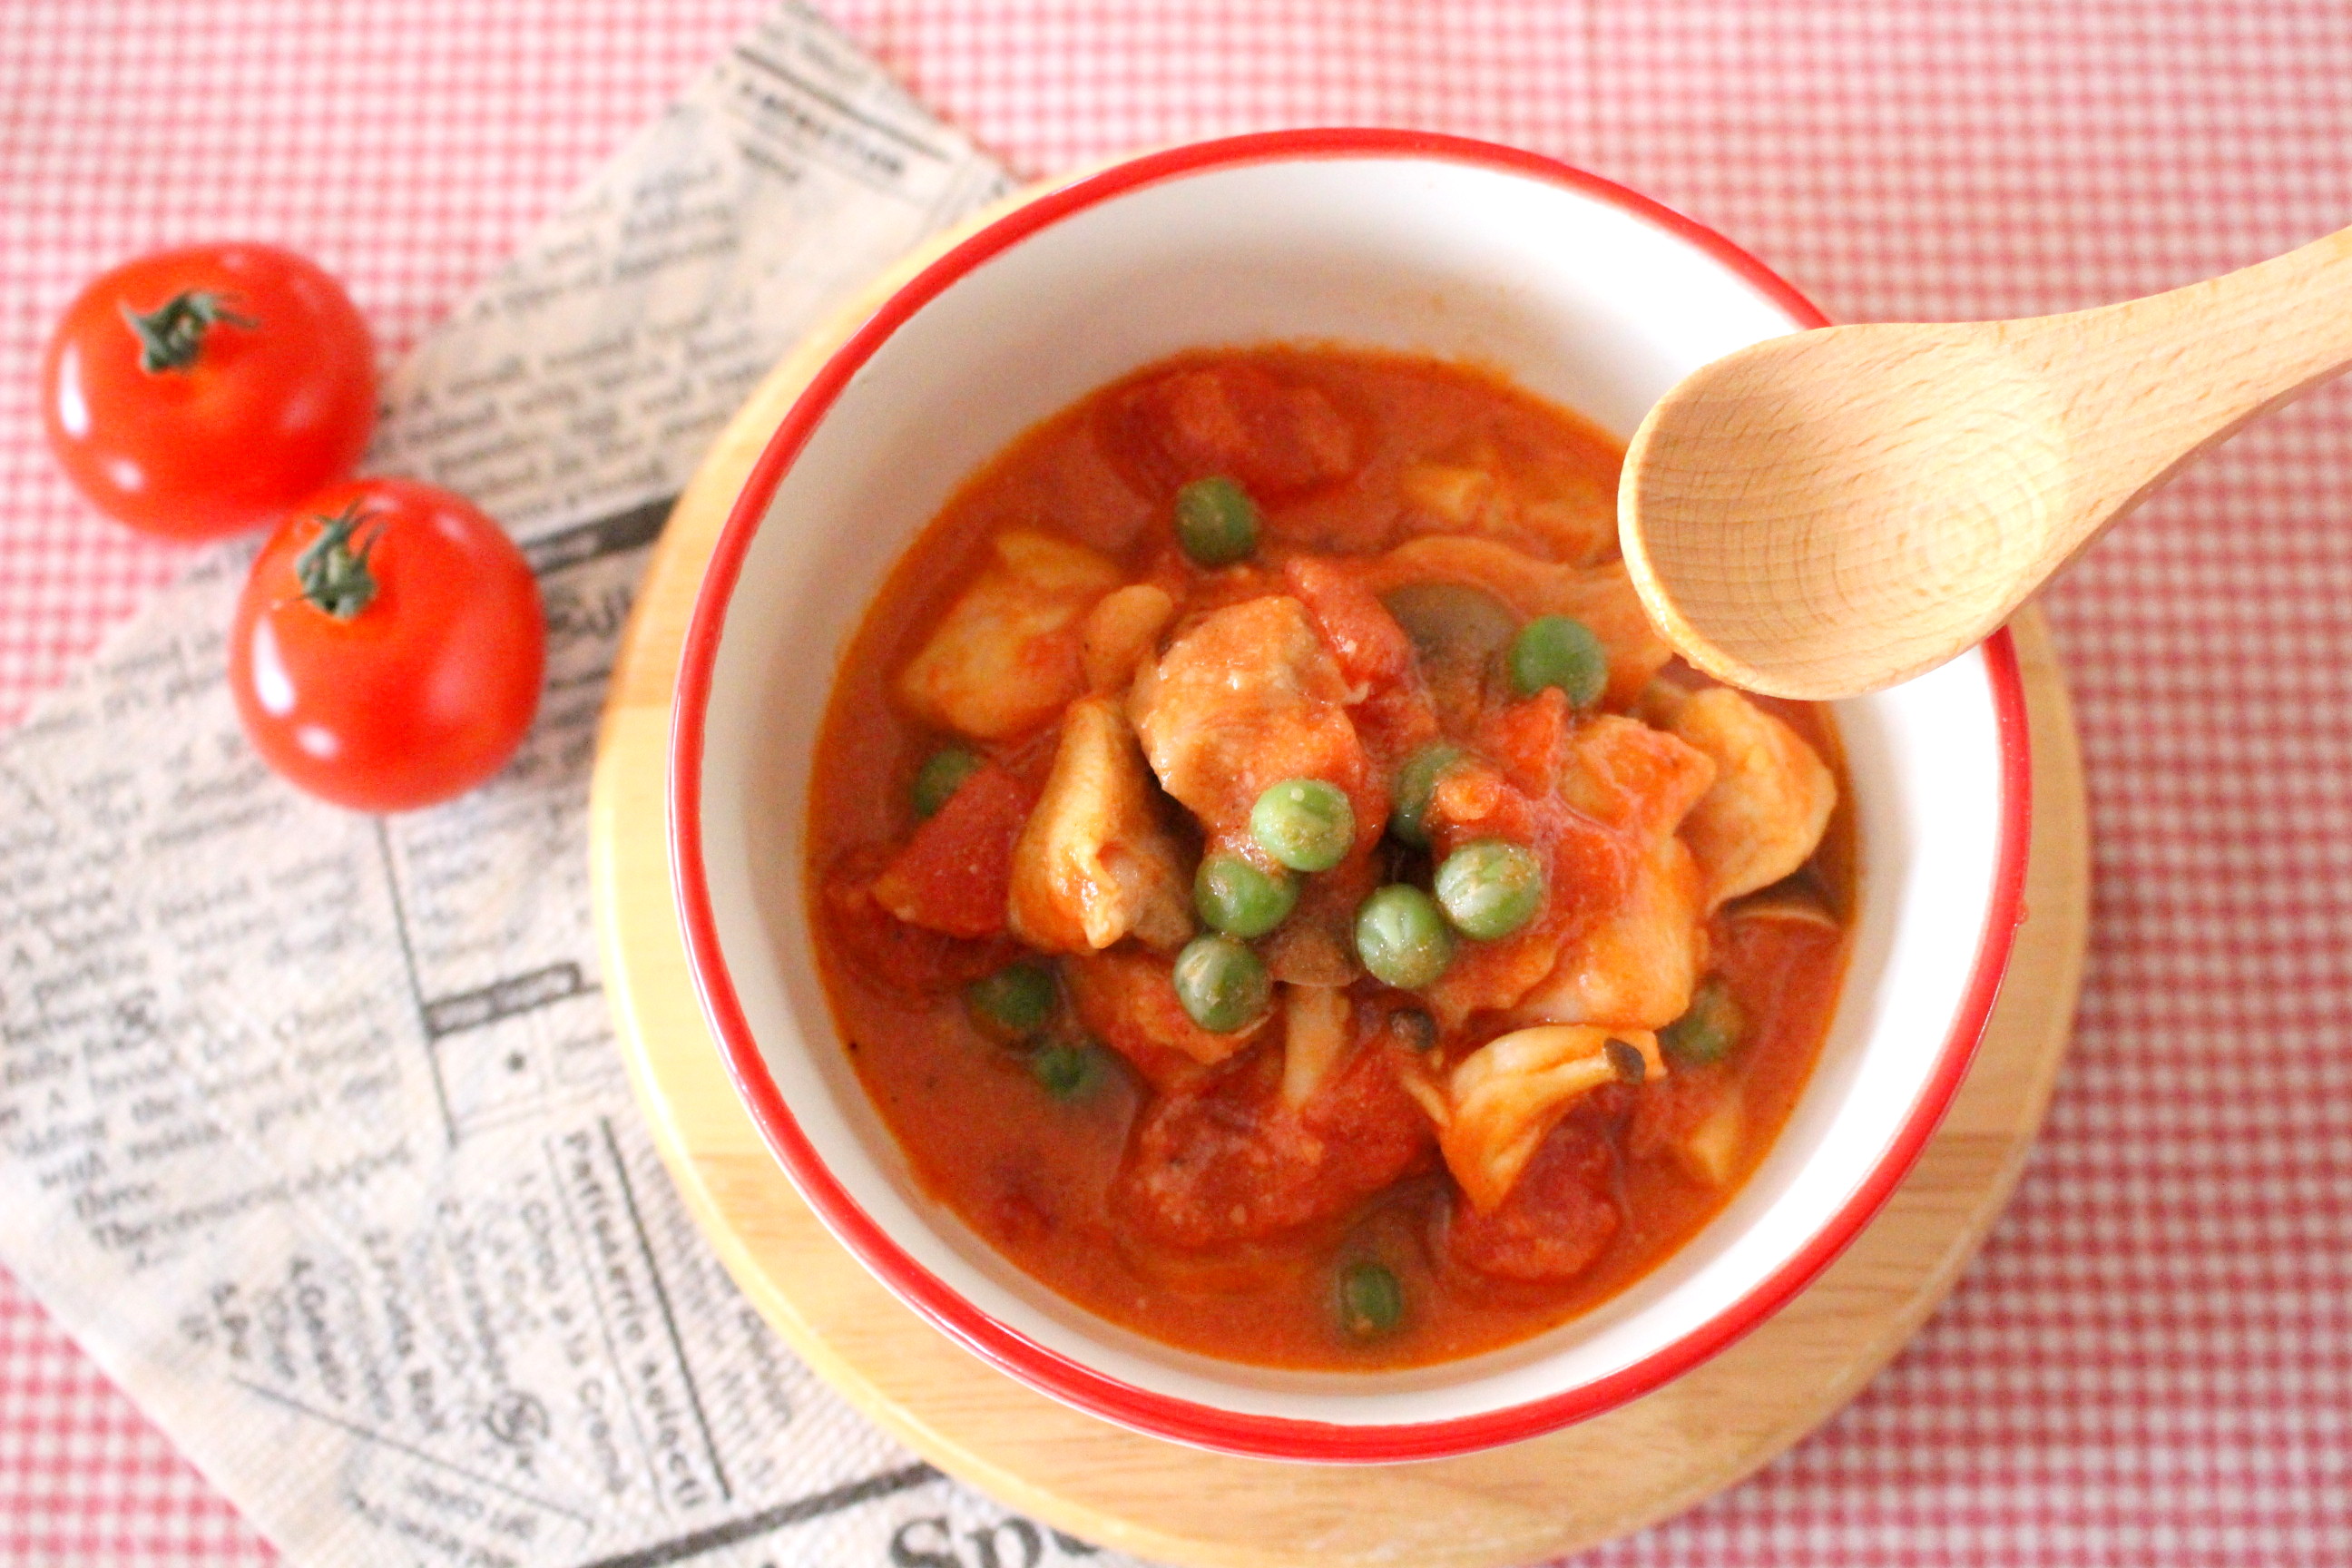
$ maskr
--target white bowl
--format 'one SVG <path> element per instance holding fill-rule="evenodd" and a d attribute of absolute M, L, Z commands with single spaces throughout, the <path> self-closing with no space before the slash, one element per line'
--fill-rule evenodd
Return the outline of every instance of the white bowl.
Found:
<path fill-rule="evenodd" d="M 703 1003 L 750 1110 L 784 1168 L 825 1224 L 895 1294 L 981 1355 L 1044 1393 L 1139 1430 L 1225 1451 L 1318 1460 L 1391 1460 L 1452 1454 L 1523 1438 L 1598 1413 L 1673 1378 L 1754 1327 L 1823 1268 L 1893 1192 L 1955 1092 L 1990 1012 L 2019 913 L 2029 807 L 2022 697 L 2007 637 L 1903 688 L 1838 706 L 1860 822 L 1859 935 L 1832 1027 L 1812 1078 L 1771 1152 L 1723 1213 L 1670 1259 L 1592 1312 L 1527 1343 L 1455 1363 L 1400 1373 L 1277 1373 L 1172 1350 L 1093 1316 L 1023 1275 L 920 1187 L 840 1047 L 805 931 L 804 835 L 812 749 L 835 662 L 898 552 L 974 468 L 1037 421 L 1134 368 L 1189 347 L 1324 339 L 1475 361 L 1627 437 L 1654 401 L 1685 373 L 1745 343 L 1823 322 L 1802 297 L 1721 237 L 1621 187 L 1522 152 L 1419 133 L 1328 130 L 1247 137 L 1150 154 L 1036 199 L 958 247 L 893 297 L 818 375 L 771 441 L 719 541 L 688 637 L 673 743 L 670 831 L 677 895 Z"/>

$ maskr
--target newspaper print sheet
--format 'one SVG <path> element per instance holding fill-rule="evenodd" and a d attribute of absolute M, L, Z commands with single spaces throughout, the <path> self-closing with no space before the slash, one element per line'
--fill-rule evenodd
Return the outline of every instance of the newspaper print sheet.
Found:
<path fill-rule="evenodd" d="M 1032 1568 L 1063 1560 L 1119 1563 L 952 1484 L 868 1426 L 798 1363 L 734 1289 L 677 1200 L 628 1098 L 601 993 L 585 879 L 586 788 L 603 689 L 648 546 L 707 442 L 799 332 L 912 243 L 1005 191 L 1003 170 L 908 96 L 813 12 L 788 3 L 762 21 L 593 179 L 390 378 L 372 467 L 467 492 L 509 527 L 540 573 L 551 632 L 548 685 L 535 732 L 499 779 L 448 806 L 378 819 L 317 805 L 275 779 L 244 744 L 223 678 L 223 637 L 251 545 L 205 559 L 0 746 L 0 1256 L 293 1563 L 627 1567 L 887 1563 L 909 1568 Z"/>

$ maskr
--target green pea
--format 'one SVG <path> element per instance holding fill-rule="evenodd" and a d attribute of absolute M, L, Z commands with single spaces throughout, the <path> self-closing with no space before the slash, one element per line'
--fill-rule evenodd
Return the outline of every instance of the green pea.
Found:
<path fill-rule="evenodd" d="M 1562 616 L 1545 616 L 1529 622 L 1513 639 L 1507 657 L 1512 689 L 1521 697 L 1531 697 L 1548 687 L 1559 687 L 1573 707 L 1585 708 L 1597 701 L 1607 685 L 1609 672 L 1606 651 L 1597 636 L 1582 622 Z"/>
<path fill-rule="evenodd" d="M 1403 1008 L 1390 1014 L 1387 1023 L 1392 1037 L 1407 1049 L 1419 1053 L 1433 1049 L 1438 1042 L 1439 1030 L 1435 1019 L 1428 1013 L 1417 1008 Z"/>
<path fill-rule="evenodd" d="M 963 991 L 968 1013 L 982 1033 L 1002 1043 L 1014 1044 L 1035 1036 L 1051 1018 L 1059 997 L 1054 977 L 1043 964 L 1022 961 L 970 983 Z"/>
<path fill-rule="evenodd" d="M 1349 1337 L 1359 1340 L 1372 1340 L 1394 1331 L 1402 1322 L 1405 1306 L 1402 1287 L 1394 1272 L 1378 1262 L 1361 1261 L 1346 1266 L 1338 1278 L 1340 1326 Z"/>
<path fill-rule="evenodd" d="M 1066 1101 L 1078 1098 L 1092 1089 L 1102 1076 L 1102 1063 L 1097 1052 L 1089 1045 L 1063 1042 L 1049 1045 L 1038 1050 L 1029 1058 L 1029 1070 L 1034 1079 L 1055 1100 Z"/>
<path fill-rule="evenodd" d="M 1311 778 L 1295 778 L 1276 784 L 1261 794 L 1251 810 L 1251 833 L 1255 841 L 1280 863 L 1297 871 L 1316 872 L 1327 870 L 1340 862 L 1352 844 L 1356 832 L 1351 805 L 1346 795 L 1329 783 Z"/>
<path fill-rule="evenodd" d="M 1494 940 L 1512 934 L 1536 915 L 1545 900 L 1545 879 L 1539 861 L 1528 848 L 1501 838 L 1475 840 L 1453 851 L 1437 868 L 1433 881 L 1436 898 L 1454 927 L 1475 939 Z"/>
<path fill-rule="evenodd" d="M 1173 983 L 1177 996 L 1188 1016 L 1203 1029 L 1221 1034 L 1239 1032 L 1264 1015 L 1270 1002 L 1271 982 L 1265 963 L 1247 945 L 1229 935 L 1214 934 L 1194 938 L 1179 954 L 1174 963 Z"/>
<path fill-rule="evenodd" d="M 1296 906 L 1300 892 L 1297 881 L 1282 872 L 1267 872 L 1237 855 L 1213 854 L 1203 858 L 1195 875 L 1194 907 L 1204 922 L 1213 929 L 1244 940 L 1263 935 L 1279 926 Z"/>
<path fill-rule="evenodd" d="M 1393 785 L 1389 833 L 1401 842 L 1417 848 L 1428 848 L 1430 842 L 1425 818 L 1434 790 L 1444 772 L 1464 756 L 1460 748 L 1444 742 L 1433 742 L 1414 752 L 1398 772 Z"/>
<path fill-rule="evenodd" d="M 1368 971 L 1383 983 L 1404 990 L 1423 986 L 1434 982 L 1451 963 L 1453 937 L 1435 902 L 1418 888 L 1400 883 L 1381 887 L 1360 906 L 1354 932 L 1359 956 Z"/>
<path fill-rule="evenodd" d="M 1678 1066 L 1705 1066 L 1723 1060 L 1739 1046 L 1748 1027 L 1744 1012 L 1719 978 L 1710 976 L 1698 983 L 1685 1014 L 1659 1032 L 1659 1044 L 1663 1054 Z"/>
<path fill-rule="evenodd" d="M 961 747 L 947 747 L 934 752 L 920 765 L 909 787 L 910 805 L 919 818 L 927 819 L 935 815 L 967 780 L 984 764 L 982 757 Z"/>
<path fill-rule="evenodd" d="M 1206 568 L 1222 567 L 1247 559 L 1256 549 L 1260 521 L 1258 509 L 1244 490 L 1232 479 L 1220 476 L 1193 480 L 1180 489 L 1175 500 L 1176 531 L 1181 548 L 1194 563 Z"/>

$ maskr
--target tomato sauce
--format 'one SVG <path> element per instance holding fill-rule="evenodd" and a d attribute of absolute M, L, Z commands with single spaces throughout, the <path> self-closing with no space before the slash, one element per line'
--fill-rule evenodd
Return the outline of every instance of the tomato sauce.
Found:
<path fill-rule="evenodd" d="M 1433 1142 L 1427 1115 L 1397 1083 L 1439 1069 L 1525 1020 L 1474 1012 L 1418 1062 L 1379 1034 L 1402 994 L 1360 974 L 1347 986 L 1359 1042 L 1323 1091 L 1328 1104 L 1350 1095 L 1353 1157 L 1378 1165 L 1372 1190 L 1300 1197 L 1302 1221 L 1283 1223 L 1296 1194 L 1252 1187 L 1253 1171 L 1281 1169 L 1286 1139 L 1312 1163 L 1315 1128 L 1282 1109 L 1280 1021 L 1228 1059 L 1204 1070 L 1173 1058 L 1182 1088 L 1156 1087 L 1153 1058 L 1096 1047 L 1081 1088 L 1066 1097 L 1043 1089 L 1036 1060 L 976 1027 L 960 988 L 1027 951 L 1017 938 L 943 901 L 934 928 L 908 924 L 876 906 L 877 872 L 917 837 L 908 781 L 945 741 L 893 685 L 992 560 L 992 542 L 1008 529 L 1038 530 L 1108 558 L 1124 581 L 1170 584 L 1178 591 L 1177 630 L 1225 599 L 1283 591 L 1282 563 L 1307 560 L 1348 570 L 1423 535 L 1476 534 L 1545 563 L 1605 563 L 1614 558 L 1613 499 L 1621 448 L 1589 424 L 1499 379 L 1458 363 L 1344 348 L 1293 345 L 1185 356 L 1115 383 L 1027 432 L 966 484 L 902 555 L 835 671 L 818 747 L 809 825 L 811 927 L 844 1047 L 923 1185 L 1009 1260 L 1084 1309 L 1171 1345 L 1246 1363 L 1297 1368 L 1385 1368 L 1444 1362 L 1520 1342 L 1591 1310 L 1664 1260 L 1723 1206 L 1770 1145 L 1809 1076 L 1833 1011 L 1848 952 L 1854 845 L 1836 735 L 1823 710 L 1756 700 L 1822 758 L 1838 781 L 1838 805 L 1803 865 L 1771 886 L 1727 902 L 1705 920 L 1705 969 L 1739 1019 L 1738 1044 L 1723 1060 L 1675 1064 L 1662 1080 L 1609 1084 L 1580 1098 L 1558 1121 L 1504 1205 L 1489 1214 L 1467 1208 Z M 1177 406 L 1186 369 L 1234 372 L 1315 405 L 1270 404 L 1238 437 L 1272 453 L 1243 476 L 1264 506 L 1263 570 L 1186 574 L 1171 545 L 1171 495 L 1188 476 L 1184 422 L 1222 439 L 1211 416 Z M 1035 799 L 1055 758 L 1059 723 L 962 743 L 987 759 L 983 794 L 950 798 L 973 843 L 1004 832 Z M 1227 1160 L 1211 1191 L 1218 1212 L 1264 1209 L 1237 1240 L 1189 1233 L 1166 1209 L 1138 1223 L 1134 1171 L 1188 1139 L 1202 1160 Z M 1352 1264 L 1377 1263 L 1400 1287 L 1401 1321 L 1370 1336 L 1349 1328 L 1335 1283 Z M 1373 1167 L 1323 1157 L 1310 1181 L 1344 1186 Z M 1185 855 L 1201 853 L 1201 827 L 1160 800 Z M 1314 421 L 1336 410 L 1343 459 Z M 1679 664 L 1663 677 L 1685 691 L 1706 684 Z M 1150 1107 L 1170 1094 L 1192 1096 L 1154 1123 Z"/>

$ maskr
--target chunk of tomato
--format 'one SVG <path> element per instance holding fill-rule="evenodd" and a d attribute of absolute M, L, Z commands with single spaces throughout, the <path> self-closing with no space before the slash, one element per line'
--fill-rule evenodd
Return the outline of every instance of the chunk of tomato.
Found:
<path fill-rule="evenodd" d="M 997 935 L 1006 929 L 1014 847 L 1035 800 L 1035 790 L 1002 766 L 990 763 L 971 775 L 935 815 L 919 825 L 908 843 L 873 884 L 875 900 L 903 921 L 951 936 L 974 939 Z"/>
<path fill-rule="evenodd" d="M 1524 1282 L 1556 1282 L 1570 1279 L 1594 1265 L 1622 1226 L 1622 1215 L 1614 1190 L 1617 1157 L 1605 1118 L 1619 1100 L 1610 1096 L 1606 1104 L 1579 1109 L 1554 1128 L 1508 1194 L 1491 1211 L 1482 1213 L 1458 1194 L 1445 1223 L 1444 1248 L 1452 1261 L 1479 1274 Z"/>
<path fill-rule="evenodd" d="M 1346 478 L 1359 466 L 1358 445 L 1353 428 L 1324 393 L 1312 387 L 1286 384 L 1255 364 L 1231 363 L 1173 371 L 1136 386 L 1114 404 L 1113 446 L 1150 480 L 1169 490 L 1195 479 L 1222 476 L 1236 479 L 1258 500 L 1276 500 Z"/>
<path fill-rule="evenodd" d="M 1399 1080 L 1388 1050 L 1363 1046 L 1303 1109 L 1292 1109 L 1280 1096 L 1280 1058 L 1261 1049 L 1200 1086 L 1162 1094 L 1145 1114 L 1113 1196 L 1137 1232 L 1169 1247 L 1203 1248 L 1258 1240 L 1342 1215 L 1422 1163 L 1434 1138 L 1427 1120 Z"/>

